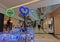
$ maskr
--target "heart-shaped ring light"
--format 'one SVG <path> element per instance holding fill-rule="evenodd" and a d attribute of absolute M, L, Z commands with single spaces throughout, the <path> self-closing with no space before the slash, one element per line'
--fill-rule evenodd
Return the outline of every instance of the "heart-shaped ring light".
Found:
<path fill-rule="evenodd" d="M 19 8 L 20 13 L 24 16 L 27 16 L 29 13 L 29 8 L 22 6 Z"/>

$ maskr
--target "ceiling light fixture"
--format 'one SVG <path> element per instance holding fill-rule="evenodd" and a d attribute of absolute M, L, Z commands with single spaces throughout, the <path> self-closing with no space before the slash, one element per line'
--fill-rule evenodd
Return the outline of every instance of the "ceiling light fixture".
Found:
<path fill-rule="evenodd" d="M 17 8 L 21 6 L 27 5 L 33 3 L 40 1 L 41 0 L 34 0 L 23 4 L 12 7 L 10 8 Z"/>

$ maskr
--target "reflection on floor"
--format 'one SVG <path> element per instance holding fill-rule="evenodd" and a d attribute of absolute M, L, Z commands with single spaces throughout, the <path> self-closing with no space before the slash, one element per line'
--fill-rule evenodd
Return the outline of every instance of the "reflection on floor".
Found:
<path fill-rule="evenodd" d="M 35 29 L 34 27 L 34 32 L 37 33 L 41 33 L 39 34 L 44 33 L 53 33 L 53 30 L 51 30 L 48 28 L 44 28 L 42 29 L 41 27 L 39 31 L 38 27 L 36 27 Z"/>
<path fill-rule="evenodd" d="M 60 35 L 55 35 L 56 38 L 60 39 Z"/>
<path fill-rule="evenodd" d="M 49 34 L 35 34 L 35 42 L 60 42 L 60 39 L 57 39 L 53 36 Z"/>
<path fill-rule="evenodd" d="M 38 30 L 38 28 L 35 28 L 34 31 L 36 33 L 45 33 L 42 29 Z"/>

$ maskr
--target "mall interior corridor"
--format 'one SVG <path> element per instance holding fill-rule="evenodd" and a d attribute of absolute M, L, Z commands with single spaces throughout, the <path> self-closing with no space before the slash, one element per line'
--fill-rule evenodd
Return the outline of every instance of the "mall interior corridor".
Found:
<path fill-rule="evenodd" d="M 0 0 L 0 42 L 60 42 L 60 0 Z"/>

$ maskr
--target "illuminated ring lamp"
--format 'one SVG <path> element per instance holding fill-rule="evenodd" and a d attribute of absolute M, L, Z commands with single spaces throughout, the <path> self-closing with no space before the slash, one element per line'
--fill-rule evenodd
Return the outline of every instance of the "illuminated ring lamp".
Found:
<path fill-rule="evenodd" d="M 7 8 L 5 13 L 7 13 L 5 15 L 9 17 L 13 17 L 15 14 L 15 13 L 13 9 L 14 8 Z"/>
<path fill-rule="evenodd" d="M 24 16 L 26 17 L 29 13 L 30 9 L 29 11 L 29 8 L 22 6 L 19 8 L 20 13 Z M 24 13 L 24 11 L 25 11 L 25 12 Z"/>

